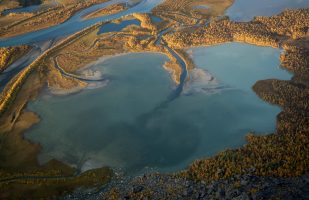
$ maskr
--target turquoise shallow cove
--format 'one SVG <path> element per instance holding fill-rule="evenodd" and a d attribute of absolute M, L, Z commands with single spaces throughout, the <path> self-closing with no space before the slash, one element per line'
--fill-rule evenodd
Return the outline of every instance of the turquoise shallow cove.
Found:
<path fill-rule="evenodd" d="M 29 109 L 41 115 L 42 121 L 26 133 L 26 138 L 42 144 L 42 151 L 39 158 L 42 163 L 55 158 L 85 170 L 106 165 L 122 169 L 129 174 L 138 173 L 148 169 L 163 171 L 170 171 L 184 168 L 195 159 L 210 156 L 227 148 L 237 147 L 245 144 L 244 137 L 250 130 L 259 133 L 269 133 L 275 130 L 275 123 L 276 115 L 281 111 L 278 107 L 268 104 L 257 97 L 251 88 L 256 81 L 269 78 L 288 79 L 292 76 L 279 67 L 279 58 L 280 50 L 271 48 L 259 47 L 237 43 L 230 43 L 225 45 L 188 49 L 198 67 L 189 73 L 190 78 L 184 86 L 182 94 L 171 102 L 165 101 L 175 88 L 168 74 L 162 67 L 167 58 L 160 54 L 143 53 L 123 55 L 94 63 L 92 69 L 99 70 L 110 80 L 106 86 L 94 89 L 87 89 L 78 94 L 59 97 L 45 93 L 37 100 L 29 104 Z"/>

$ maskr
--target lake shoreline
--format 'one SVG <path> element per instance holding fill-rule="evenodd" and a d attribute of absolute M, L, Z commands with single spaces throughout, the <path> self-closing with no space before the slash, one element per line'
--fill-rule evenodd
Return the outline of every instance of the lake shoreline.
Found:
<path fill-rule="evenodd" d="M 247 135 L 248 142 L 244 147 L 225 151 L 213 157 L 206 159 L 197 160 L 182 172 L 175 173 L 175 177 L 180 177 L 185 185 L 187 180 L 202 183 L 202 187 L 214 187 L 216 188 L 207 190 L 210 194 L 219 197 L 229 194 L 230 187 L 220 187 L 225 184 L 238 184 L 238 181 L 256 181 L 260 184 L 266 179 L 267 183 L 275 180 L 277 184 L 271 186 L 276 187 L 282 183 L 288 186 L 295 183 L 292 177 L 300 177 L 295 180 L 307 180 L 308 166 L 306 162 L 308 150 L 308 146 L 304 146 L 308 140 L 308 107 L 306 101 L 308 97 L 308 57 L 309 48 L 308 41 L 308 33 L 304 27 L 307 26 L 308 9 L 293 10 L 285 11 L 279 15 L 271 17 L 258 17 L 251 22 L 239 23 L 224 19 L 212 21 L 209 26 L 199 28 L 191 33 L 181 29 L 171 34 L 163 35 L 169 46 L 177 50 L 195 46 L 213 45 L 231 42 L 240 42 L 254 45 L 269 46 L 275 48 L 282 48 L 285 52 L 280 56 L 281 65 L 295 76 L 290 80 L 260 80 L 252 88 L 260 98 L 269 103 L 280 106 L 283 110 L 277 117 L 277 126 L 274 134 L 263 136 Z M 11 82 L 11 87 L 8 96 L 2 96 L 2 100 L 6 101 L 5 97 L 16 99 L 7 101 L 7 105 L 1 104 L 1 111 L 6 111 L 3 116 L 7 117 L 4 121 L 11 126 L 20 125 L 18 118 L 24 114 L 23 109 L 27 102 L 36 98 L 44 82 L 38 69 L 29 67 Z M 142 182 L 142 189 L 134 183 L 131 192 L 125 191 L 119 195 L 127 195 L 137 198 L 150 193 L 156 189 L 152 186 L 159 183 L 152 182 L 158 180 L 177 181 L 173 176 L 168 180 L 159 175 L 149 182 Z M 126 48 L 130 47 L 135 51 L 143 51 L 155 48 L 151 44 L 152 40 L 146 41 L 146 47 L 142 40 L 135 41 L 136 37 L 124 44 Z M 66 175 L 73 172 L 62 164 L 50 163 L 51 168 L 58 170 L 66 169 Z M 185 198 L 198 193 L 182 189 L 174 193 L 183 193 Z M 0 171 L 0 175 L 7 177 L 16 176 L 15 172 Z M 33 80 L 38 84 L 28 95 L 25 91 L 33 86 L 29 80 Z M 194 16 L 181 20 L 194 24 Z M 184 54 L 183 59 L 188 70 L 190 62 Z M 289 19 L 282 24 L 276 23 L 286 17 Z M 293 31 L 287 31 L 285 27 L 294 27 Z M 32 149 L 35 144 L 23 144 Z M 245 190 L 252 190 L 257 188 L 241 187 Z M 279 160 L 286 160 L 290 164 L 286 165 Z M 221 182 L 221 179 L 232 180 L 232 182 Z M 67 81 L 59 74 L 64 85 Z M 195 186 L 189 184 L 188 187 L 195 190 Z M 31 159 L 36 153 L 29 152 Z M 51 173 L 51 171 L 42 171 L 38 173 Z M 113 188 L 104 194 L 111 194 Z M 262 191 L 262 195 L 268 195 L 261 190 L 251 195 Z M 79 83 L 70 80 L 72 85 Z M 30 173 L 37 173 L 37 168 L 32 169 L 36 169 Z M 305 186 L 300 184 L 296 186 L 301 188 Z M 260 177 L 277 177 L 267 179 Z M 158 53 L 167 55 L 164 51 Z M 265 160 L 261 161 L 261 154 Z M 269 145 L 267 149 L 263 144 Z M 70 186 L 67 190 L 73 190 Z M 30 122 L 24 125 L 29 126 Z M 299 149 L 304 149 L 300 153 Z M 202 195 L 199 190 L 198 195 Z M 13 123 L 9 121 L 13 119 Z M 104 46 L 104 43 L 99 43 Z"/>

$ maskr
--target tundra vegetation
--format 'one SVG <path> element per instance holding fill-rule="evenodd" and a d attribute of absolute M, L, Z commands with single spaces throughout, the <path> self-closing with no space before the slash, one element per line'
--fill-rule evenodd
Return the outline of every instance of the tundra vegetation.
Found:
<path fill-rule="evenodd" d="M 167 18 L 171 20 L 182 24 L 189 25 L 194 25 L 200 23 L 206 22 L 210 18 L 214 18 L 214 17 L 222 15 L 227 8 L 233 4 L 234 0 L 199 0 L 195 1 L 187 0 L 180 0 L 176 1 L 170 0 L 166 0 L 161 4 L 155 8 L 154 7 L 153 13 L 161 17 Z"/>
<path fill-rule="evenodd" d="M 253 90 L 264 100 L 272 104 L 280 106 L 283 110 L 277 117 L 277 125 L 276 132 L 268 135 L 257 135 L 250 133 L 246 136 L 247 142 L 243 147 L 223 151 L 215 156 L 208 158 L 198 160 L 193 163 L 185 170 L 179 173 L 174 173 L 175 179 L 183 178 L 191 180 L 205 182 L 210 184 L 215 181 L 235 179 L 235 188 L 239 187 L 237 181 L 234 177 L 244 176 L 248 174 L 260 177 L 269 177 L 286 178 L 303 176 L 308 173 L 309 163 L 309 109 L 308 105 L 309 93 L 308 87 L 309 53 L 308 37 L 309 13 L 309 9 L 300 9 L 298 10 L 288 10 L 276 16 L 270 17 L 256 17 L 253 21 L 246 23 L 231 22 L 228 18 L 212 21 L 209 26 L 199 28 L 194 31 L 184 30 L 180 30 L 173 33 L 167 34 L 163 37 L 170 47 L 180 50 L 196 46 L 207 46 L 229 42 L 242 42 L 257 45 L 281 48 L 284 50 L 280 58 L 281 66 L 294 74 L 293 79 L 288 81 L 269 79 L 271 80 L 260 80 L 253 86 Z M 155 188 L 145 186 L 141 192 L 127 194 L 131 197 L 136 199 L 151 198 L 155 192 Z M 116 189 L 111 189 L 108 194 L 116 198 L 120 194 Z M 259 190 L 259 186 L 247 192 L 254 194 Z M 170 190 L 169 194 L 179 195 L 179 191 Z"/>
<path fill-rule="evenodd" d="M 43 29 L 52 26 L 65 22 L 67 20 L 77 12 L 83 9 L 91 6 L 95 4 L 106 2 L 108 0 L 90 0 L 86 1 L 72 0 L 58 0 L 54 4 L 52 0 L 47 0 L 49 1 L 45 1 L 45 4 L 50 4 L 47 9 L 43 9 L 36 12 L 28 13 L 11 13 L 7 15 L 0 15 L 0 37 L 5 38 L 14 36 Z M 0 2 L 0 4 L 6 5 L 8 3 L 6 2 Z"/>
<path fill-rule="evenodd" d="M 25 68 L 12 79 L 3 90 L 1 96 L 1 111 L 7 110 L 7 112 L 2 112 L 0 122 L 0 139 L 1 143 L 0 150 L 0 157 L 2 161 L 0 165 L 0 189 L 5 192 L 0 194 L 1 199 L 13 198 L 18 199 L 26 196 L 30 198 L 43 198 L 57 196 L 73 190 L 74 188 L 84 186 L 93 187 L 99 184 L 105 183 L 111 178 L 112 174 L 111 169 L 104 167 L 88 172 L 80 173 L 78 169 L 69 166 L 57 161 L 51 161 L 42 166 L 38 163 L 37 157 L 41 147 L 37 144 L 33 144 L 23 138 L 23 132 L 40 121 L 36 114 L 24 110 L 27 102 L 35 98 L 46 83 L 45 78 L 49 68 L 47 60 L 57 51 L 86 34 L 95 26 L 77 33 L 69 37 L 44 53 L 40 56 L 31 64 Z M 68 78 L 59 73 L 54 74 L 67 82 L 65 84 L 73 84 L 79 81 L 72 78 Z"/>
<path fill-rule="evenodd" d="M 17 60 L 27 52 L 30 50 L 30 46 L 17 46 L 19 47 L 14 47 L 0 48 L 0 74 L 11 64 Z"/>
<path fill-rule="evenodd" d="M 186 52 L 187 48 L 197 46 L 207 46 L 230 42 L 242 42 L 257 45 L 281 48 L 285 51 L 280 58 L 282 67 L 293 73 L 294 77 L 290 81 L 276 80 L 260 80 L 253 87 L 254 91 L 265 101 L 279 106 L 283 109 L 277 118 L 277 128 L 275 133 L 264 136 L 257 136 L 251 133 L 247 137 L 248 143 L 243 147 L 237 149 L 224 151 L 213 157 L 196 161 L 185 170 L 175 175 L 190 179 L 209 182 L 215 180 L 230 178 L 235 175 L 250 174 L 261 176 L 290 177 L 299 176 L 308 172 L 309 163 L 309 107 L 308 103 L 309 95 L 309 62 L 308 58 L 309 46 L 309 9 L 288 10 L 278 15 L 270 17 L 257 17 L 250 22 L 234 22 L 226 18 L 215 18 L 232 4 L 231 0 L 220 1 L 208 0 L 191 1 L 187 0 L 181 0 L 175 1 L 167 0 L 153 10 L 152 14 L 134 14 L 123 19 L 134 18 L 140 21 L 141 25 L 130 25 L 117 32 L 98 34 L 99 28 L 106 24 L 100 23 L 79 32 L 65 39 L 45 52 L 32 63 L 15 76 L 5 87 L 0 96 L 0 157 L 4 162 L 0 162 L 0 178 L 1 198 L 7 198 L 12 191 L 20 191 L 13 194 L 18 198 L 27 195 L 36 198 L 63 194 L 64 191 L 70 191 L 77 186 L 91 186 L 108 181 L 113 173 L 107 168 L 103 168 L 81 174 L 77 170 L 57 161 L 51 161 L 42 166 L 37 163 L 37 156 L 41 147 L 23 139 L 22 133 L 35 124 L 40 122 L 38 116 L 25 110 L 28 101 L 34 100 L 45 85 L 52 91 L 58 94 L 76 92 L 88 86 L 87 81 L 80 79 L 79 71 L 83 70 L 87 65 L 104 56 L 111 56 L 122 53 L 141 52 L 157 52 L 165 54 L 170 60 L 163 65 L 169 72 L 177 85 L 180 81 L 180 76 L 183 70 L 175 56 L 169 51 L 169 47 L 183 59 L 189 72 L 194 68 L 194 62 Z M 96 0 L 79 3 L 74 0 L 58 1 L 58 7 L 53 11 L 46 11 L 41 16 L 28 19 L 4 29 L 3 35 L 18 34 L 33 23 L 38 24 L 31 31 L 50 26 L 68 18 L 76 11 L 104 0 Z M 161 17 L 161 22 L 152 22 L 152 15 Z M 195 6 L 204 4 L 209 5 L 209 9 L 204 10 Z M 104 14 L 109 11 L 100 10 L 95 16 Z M 199 26 L 208 20 L 208 26 Z M 26 47 L 13 47 L 21 50 Z M 6 61 L 0 64 L 12 62 Z M 3 49 L 4 53 L 9 50 Z M 4 60 L 8 59 L 7 55 Z"/>
<path fill-rule="evenodd" d="M 20 5 L 19 1 L 17 0 L 2 0 L 0 3 L 0 13 L 1 13 L 5 10 L 19 7 Z"/>
<path fill-rule="evenodd" d="M 270 103 L 280 106 L 283 110 L 277 117 L 277 128 L 276 133 L 264 136 L 256 136 L 250 133 L 247 137 L 248 144 L 238 149 L 225 151 L 212 158 L 199 160 L 195 162 L 186 170 L 181 174 L 190 178 L 207 181 L 229 178 L 236 174 L 240 175 L 249 173 L 261 176 L 292 177 L 303 175 L 308 172 L 309 162 L 309 93 L 309 81 L 308 77 L 309 67 L 309 45 L 308 41 L 309 13 L 309 9 L 300 9 L 298 10 L 288 10 L 276 16 L 268 17 L 256 17 L 253 21 L 245 23 L 232 22 L 228 18 L 212 21 L 208 26 L 199 28 L 194 31 L 189 32 L 179 31 L 164 36 L 165 41 L 172 47 L 179 49 L 195 46 L 207 46 L 230 42 L 243 42 L 256 45 L 267 46 L 278 48 L 282 48 L 284 52 L 281 56 L 281 66 L 294 74 L 293 79 L 288 81 L 278 80 L 260 80 L 253 86 L 253 90 L 264 100 Z"/>
<path fill-rule="evenodd" d="M 125 5 L 126 4 L 120 3 L 118 4 L 114 4 L 99 10 L 95 12 L 89 14 L 84 17 L 84 19 L 89 19 L 99 17 L 101 16 L 114 14 L 125 10 L 129 8 Z"/>

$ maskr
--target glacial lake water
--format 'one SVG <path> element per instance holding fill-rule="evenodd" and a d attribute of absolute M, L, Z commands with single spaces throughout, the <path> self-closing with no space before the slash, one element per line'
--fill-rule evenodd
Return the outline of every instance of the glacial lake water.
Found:
<path fill-rule="evenodd" d="M 255 16 L 270 16 L 278 14 L 286 9 L 307 8 L 309 8 L 309 1 L 307 0 L 235 0 L 235 1 L 231 7 L 226 11 L 226 15 L 230 17 L 231 20 L 238 21 L 248 21 L 252 20 Z"/>
<path fill-rule="evenodd" d="M 152 14 L 151 19 L 153 23 L 158 23 L 162 21 L 163 21 L 160 17 L 154 16 Z"/>
<path fill-rule="evenodd" d="M 237 43 L 231 43 L 217 46 L 188 49 L 198 67 L 190 73 L 190 80 L 186 82 L 182 94 L 171 102 L 165 101 L 175 88 L 168 73 L 161 67 L 168 58 L 161 54 L 145 53 L 131 54 L 119 56 L 95 63 L 92 68 L 101 71 L 110 81 L 105 87 L 85 90 L 78 94 L 59 97 L 44 93 L 35 101 L 30 103 L 28 109 L 37 113 L 42 117 L 41 122 L 28 131 L 25 136 L 32 141 L 41 143 L 43 149 L 38 159 L 43 163 L 54 158 L 79 167 L 84 170 L 107 165 L 115 168 L 119 168 L 130 174 L 142 172 L 149 169 L 161 171 L 170 171 L 183 169 L 195 159 L 211 156 L 227 148 L 239 147 L 245 143 L 244 137 L 249 131 L 254 131 L 260 134 L 274 132 L 276 116 L 280 111 L 278 107 L 268 104 L 257 97 L 251 88 L 257 80 L 273 78 L 284 79 L 290 79 L 292 75 L 279 67 L 279 60 L 280 50 L 266 47 L 259 47 Z"/>
<path fill-rule="evenodd" d="M 124 20 L 119 23 L 113 23 L 113 22 L 102 25 L 99 30 L 97 34 L 99 35 L 104 33 L 113 32 L 118 32 L 127 27 L 130 25 L 136 25 L 140 26 L 140 21 L 135 19 L 130 19 L 132 20 Z"/>
<path fill-rule="evenodd" d="M 121 3 L 125 3 L 130 0 L 112 0 L 91 6 L 78 12 L 69 19 L 63 23 L 44 29 L 4 39 L 0 39 L 0 47 L 12 46 L 17 45 L 26 44 L 30 44 L 42 41 L 57 39 L 67 36 L 82 30 L 95 24 L 99 22 L 107 22 L 127 16 L 134 13 L 146 13 L 151 11 L 155 7 L 163 1 L 161 0 L 142 0 L 140 3 L 132 5 L 129 9 L 114 14 L 102 16 L 101 17 L 85 20 L 84 21 L 82 17 L 99 9 L 105 8 L 111 5 Z"/>

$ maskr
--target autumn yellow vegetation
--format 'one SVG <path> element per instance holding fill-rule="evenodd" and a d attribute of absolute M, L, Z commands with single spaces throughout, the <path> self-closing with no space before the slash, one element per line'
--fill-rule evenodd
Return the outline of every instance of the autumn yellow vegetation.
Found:
<path fill-rule="evenodd" d="M 277 117 L 277 124 L 276 133 L 264 136 L 260 136 L 249 134 L 247 137 L 248 144 L 243 147 L 233 150 L 226 150 L 211 158 L 199 160 L 193 163 L 182 175 L 193 179 L 200 180 L 209 181 L 229 178 L 235 175 L 250 174 L 261 176 L 290 177 L 300 176 L 308 172 L 309 168 L 309 74 L 309 59 L 308 30 L 305 28 L 309 26 L 309 9 L 300 9 L 298 10 L 288 10 L 276 16 L 270 17 L 257 17 L 252 22 L 244 23 L 231 22 L 228 18 L 213 22 L 208 27 L 202 28 L 191 33 L 187 32 L 182 35 L 179 31 L 173 35 L 167 35 L 165 38 L 171 46 L 180 48 L 199 45 L 210 45 L 234 41 L 243 42 L 257 45 L 277 47 L 281 47 L 285 50 L 280 59 L 283 67 L 294 73 L 294 77 L 290 81 L 272 79 L 268 80 L 260 80 L 253 86 L 253 90 L 264 100 L 270 103 L 280 106 L 283 110 Z"/>
<path fill-rule="evenodd" d="M 28 46 L 20 46 L 16 47 L 0 48 L 0 73 L 3 71 L 11 64 L 23 55 L 28 51 L 29 51 L 30 47 Z"/>
<path fill-rule="evenodd" d="M 247 137 L 247 144 L 243 147 L 238 149 L 225 151 L 209 159 L 195 161 L 186 172 L 186 175 L 190 178 L 207 181 L 229 178 L 237 174 L 239 175 L 246 174 L 254 174 L 260 176 L 292 177 L 293 177 L 302 175 L 308 171 L 309 163 L 309 136 L 304 132 L 297 132 L 299 133 L 277 135 L 279 134 L 275 134 L 264 136 L 257 136 L 250 133 Z"/>
<path fill-rule="evenodd" d="M 129 7 L 124 6 L 126 5 L 122 3 L 118 3 L 120 4 L 114 4 L 110 6 L 108 6 L 95 12 L 91 13 L 90 14 L 85 16 L 84 18 L 86 19 L 90 19 L 103 16 L 108 15 L 114 14 L 125 10 Z"/>
<path fill-rule="evenodd" d="M 256 17 L 253 21 L 244 23 L 234 22 L 226 18 L 211 21 L 208 26 L 203 26 L 192 29 L 179 28 L 174 32 L 164 35 L 163 39 L 185 62 L 188 70 L 194 69 L 194 63 L 184 49 L 194 46 L 206 46 L 229 42 L 239 42 L 285 49 L 280 59 L 283 67 L 294 73 L 293 79 L 288 81 L 274 80 L 261 80 L 254 85 L 253 89 L 261 98 L 270 103 L 278 105 L 283 109 L 277 118 L 277 126 L 276 133 L 264 136 L 256 136 L 250 133 L 247 137 L 248 142 L 244 147 L 225 151 L 212 158 L 199 160 L 195 162 L 181 174 L 191 179 L 208 181 L 231 177 L 237 174 L 244 174 L 251 173 L 261 176 L 269 176 L 288 177 L 301 175 L 309 171 L 309 102 L 309 62 L 308 58 L 309 46 L 308 38 L 309 16 L 309 9 L 287 10 L 273 17 Z M 15 76 L 4 89 L 0 99 L 0 113 L 3 117 L 1 127 L 7 133 L 15 133 L 3 143 L 16 157 L 22 149 L 27 149 L 27 156 L 13 160 L 7 159 L 8 166 L 2 167 L 5 171 L 0 171 L 1 176 L 8 179 L 21 176 L 14 187 L 32 185 L 49 187 L 57 183 L 61 187 L 73 189 L 69 185 L 76 186 L 75 181 L 63 177 L 58 179 L 35 181 L 21 178 L 25 176 L 72 176 L 72 171 L 60 164 L 51 164 L 53 171 L 46 171 L 39 167 L 26 171 L 16 166 L 27 166 L 26 158 L 34 162 L 40 147 L 25 142 L 20 135 L 23 131 L 39 121 L 38 117 L 31 113 L 23 111 L 25 106 L 29 100 L 35 98 L 46 82 L 49 87 L 64 89 L 85 85 L 72 78 L 66 78 L 55 66 L 55 58 L 64 71 L 72 73 L 103 56 L 109 56 L 121 53 L 140 52 L 158 52 L 166 54 L 170 60 L 163 66 L 172 73 L 174 81 L 178 84 L 182 70 L 177 60 L 166 47 L 156 44 L 158 33 L 168 27 L 177 26 L 178 22 L 188 25 L 194 25 L 203 18 L 211 18 L 209 12 L 214 12 L 215 16 L 231 5 L 232 1 L 226 1 L 221 6 L 213 0 L 206 0 L 194 1 L 184 0 L 174 1 L 168 0 L 154 9 L 154 13 L 164 21 L 154 25 L 149 14 L 134 14 L 133 17 L 141 21 L 141 26 L 132 25 L 116 33 L 108 33 L 97 35 L 98 30 L 102 23 L 71 36 L 46 52 Z M 42 18 L 34 18 L 6 28 L 4 34 L 19 33 L 24 27 L 28 27 L 35 23 L 40 24 L 33 29 L 39 29 L 45 26 L 62 22 L 78 10 L 90 5 L 105 0 L 92 0 L 71 7 L 68 0 L 61 9 L 41 14 Z M 209 2 L 212 11 L 195 11 L 194 6 Z M 5 48 L 1 62 L 1 66 L 7 66 L 11 59 Z M 89 184 L 89 178 L 97 175 L 89 171 L 85 179 L 80 177 L 83 183 Z M 93 182 L 107 180 L 102 175 Z M 17 142 L 21 147 L 13 151 L 13 147 Z M 6 191 L 10 190 L 9 186 L 3 185 Z M 51 15 L 52 22 L 45 20 Z M 9 171 L 9 167 L 14 168 L 14 172 Z M 7 158 L 9 153 L 1 156 Z M 59 173 L 62 169 L 67 173 Z M 47 189 L 43 187 L 45 193 Z"/>
<path fill-rule="evenodd" d="M 83 9 L 91 6 L 95 4 L 106 2 L 108 0 L 93 0 L 83 1 L 75 0 L 69 1 L 65 0 L 60 4 L 55 7 L 49 8 L 49 9 L 33 13 L 29 16 L 28 15 L 22 16 L 16 19 L 11 16 L 11 18 L 15 20 L 11 21 L 10 16 L 0 16 L 0 37 L 10 37 L 26 33 L 43 29 L 52 26 L 62 23 L 67 20 L 77 12 Z M 8 21 L 10 23 L 5 23 Z M 24 15 L 24 13 L 20 14 Z M 16 15 L 19 16 L 21 15 Z"/>
<path fill-rule="evenodd" d="M 153 9 L 153 13 L 158 16 L 167 18 L 174 21 L 188 25 L 193 25 L 202 20 L 206 20 L 211 17 L 222 15 L 227 8 L 233 4 L 234 0 L 198 0 L 194 1 L 190 0 L 167 0 Z M 206 6 L 210 8 L 204 8 L 197 8 L 200 6 Z"/>

